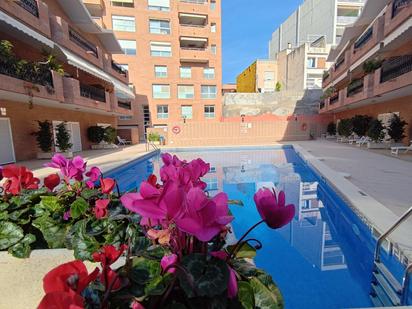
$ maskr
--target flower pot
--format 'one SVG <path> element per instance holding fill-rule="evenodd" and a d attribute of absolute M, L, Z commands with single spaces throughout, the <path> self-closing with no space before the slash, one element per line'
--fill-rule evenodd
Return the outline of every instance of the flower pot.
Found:
<path fill-rule="evenodd" d="M 368 142 L 367 145 L 368 149 L 387 149 L 389 146 L 389 144 L 380 142 L 381 143 L 372 142 Z"/>
<path fill-rule="evenodd" d="M 54 153 L 52 152 L 38 152 L 37 155 L 37 159 L 41 160 L 50 159 L 53 157 Z"/>
<path fill-rule="evenodd" d="M 106 145 L 100 144 L 93 144 L 95 145 L 91 145 L 91 149 L 94 150 L 99 150 L 104 149 L 104 146 Z"/>
<path fill-rule="evenodd" d="M 73 156 L 73 152 L 69 151 L 65 151 L 67 152 L 61 152 L 61 154 L 65 156 L 67 158 L 73 158 L 74 154 Z"/>

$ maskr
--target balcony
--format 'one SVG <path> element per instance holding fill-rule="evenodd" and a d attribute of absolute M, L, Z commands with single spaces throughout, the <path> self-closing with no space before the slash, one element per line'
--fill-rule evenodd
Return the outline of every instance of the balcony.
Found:
<path fill-rule="evenodd" d="M 69 39 L 84 50 L 87 54 L 90 54 L 97 58 L 98 58 L 98 52 L 96 46 L 92 44 L 86 40 L 79 34 L 75 31 L 69 27 Z"/>
<path fill-rule="evenodd" d="M 207 0 L 181 0 L 179 1 L 183 3 L 198 4 L 203 5 L 207 4 Z"/>
<path fill-rule="evenodd" d="M 337 24 L 343 25 L 347 25 L 355 23 L 358 18 L 358 16 L 337 16 Z"/>
<path fill-rule="evenodd" d="M 103 15 L 104 7 L 102 0 L 83 0 L 83 2 L 92 16 L 99 16 L 101 17 Z"/>
<path fill-rule="evenodd" d="M 209 6 L 207 1 L 205 0 L 180 0 L 178 4 L 178 9 L 180 12 L 193 13 L 208 13 L 209 11 Z"/>
<path fill-rule="evenodd" d="M 362 48 L 366 43 L 372 39 L 373 35 L 373 27 L 370 27 L 354 44 L 354 50 Z"/>
<path fill-rule="evenodd" d="M 389 3 L 388 8 L 385 19 L 385 29 L 384 31 L 385 37 L 397 29 L 406 21 L 412 16 L 412 0 L 393 0 L 392 3 Z"/>
<path fill-rule="evenodd" d="M 336 104 L 339 100 L 339 92 L 337 92 L 333 94 L 329 99 L 329 104 L 331 105 Z"/>
<path fill-rule="evenodd" d="M 118 98 L 117 101 L 118 99 L 118 107 L 125 109 L 130 110 L 132 109 L 132 105 L 131 101 L 128 101 L 121 99 Z"/>
<path fill-rule="evenodd" d="M 180 37 L 180 58 L 182 62 L 208 62 L 210 57 L 207 46 L 208 46 L 208 38 L 190 37 Z"/>
<path fill-rule="evenodd" d="M 38 5 L 36 0 L 18 0 L 16 3 L 24 9 L 31 14 L 36 17 L 39 17 L 39 10 Z"/>
<path fill-rule="evenodd" d="M 394 0 L 392 4 L 392 18 L 395 18 L 400 12 L 406 8 L 411 5 L 412 1 L 410 0 Z"/>
<path fill-rule="evenodd" d="M 387 60 L 383 63 L 381 68 L 375 71 L 375 84 L 374 95 L 379 96 L 385 93 L 391 92 L 398 89 L 412 85 L 412 55 L 407 55 L 405 56 L 395 57 Z"/>
<path fill-rule="evenodd" d="M 179 13 L 179 22 L 181 26 L 198 27 L 204 27 L 207 25 L 208 21 L 208 17 L 207 15 L 199 14 L 183 13 Z"/>
<path fill-rule="evenodd" d="M 106 94 L 104 89 L 93 86 L 87 85 L 80 83 L 80 94 L 82 97 L 97 101 L 104 102 L 106 102 Z"/>
<path fill-rule="evenodd" d="M 363 79 L 357 79 L 359 80 L 355 80 L 350 83 L 347 88 L 347 97 L 351 97 L 363 91 L 364 87 L 364 83 Z"/>
<path fill-rule="evenodd" d="M 111 62 L 111 66 L 114 71 L 123 76 L 126 77 L 128 76 L 128 71 L 126 70 L 118 64 L 113 60 Z"/>

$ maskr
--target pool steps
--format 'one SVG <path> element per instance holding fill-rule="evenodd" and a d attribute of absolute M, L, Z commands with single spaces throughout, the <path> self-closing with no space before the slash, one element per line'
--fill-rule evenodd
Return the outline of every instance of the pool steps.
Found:
<path fill-rule="evenodd" d="M 379 262 L 375 262 L 372 283 L 372 289 L 370 295 L 371 299 L 375 306 L 380 303 L 379 307 L 380 306 L 401 306 L 401 300 L 400 296 L 402 292 L 402 288 L 400 284 L 383 264 Z"/>

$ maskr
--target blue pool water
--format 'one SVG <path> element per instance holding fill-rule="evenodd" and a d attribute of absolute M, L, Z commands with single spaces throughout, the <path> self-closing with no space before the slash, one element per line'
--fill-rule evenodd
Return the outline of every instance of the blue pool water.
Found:
<path fill-rule="evenodd" d="M 253 195 L 261 187 L 275 186 L 286 193 L 287 202 L 296 205 L 296 214 L 294 220 L 282 229 L 274 231 L 262 225 L 252 233 L 251 238 L 257 238 L 262 241 L 263 247 L 258 253 L 255 261 L 257 266 L 264 269 L 271 274 L 284 296 L 286 308 L 349 308 L 372 307 L 369 297 L 371 275 L 373 263 L 373 252 L 376 241 L 368 228 L 343 201 L 296 153 L 292 147 L 272 149 L 265 148 L 255 149 L 198 150 L 191 152 L 175 152 L 180 158 L 189 160 L 199 157 L 211 164 L 211 172 L 204 177 L 210 193 L 225 191 L 231 199 L 243 200 L 244 207 L 230 206 L 235 218 L 233 229 L 238 239 L 248 228 L 260 219 L 253 201 Z M 158 174 L 160 162 L 158 154 L 135 161 L 104 175 L 115 178 L 118 182 L 122 192 L 136 189 L 141 181 L 145 179 L 152 173 Z M 401 265 L 388 257 L 383 257 L 396 277 L 400 278 L 402 273 Z"/>

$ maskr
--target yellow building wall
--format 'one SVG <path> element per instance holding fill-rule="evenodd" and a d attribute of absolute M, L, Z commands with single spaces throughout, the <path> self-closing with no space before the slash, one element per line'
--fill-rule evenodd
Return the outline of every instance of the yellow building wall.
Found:
<path fill-rule="evenodd" d="M 256 92 L 256 78 L 257 66 L 257 62 L 255 62 L 247 68 L 240 74 L 237 77 L 237 92 L 244 93 L 252 93 Z"/>

